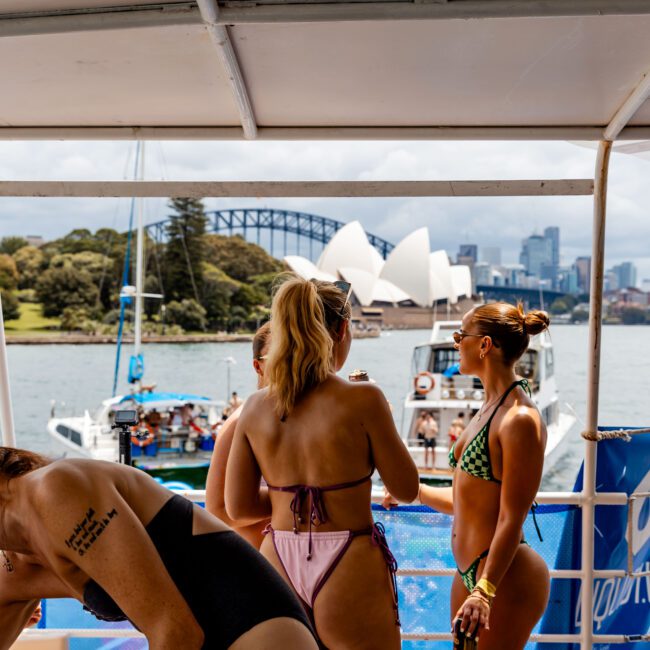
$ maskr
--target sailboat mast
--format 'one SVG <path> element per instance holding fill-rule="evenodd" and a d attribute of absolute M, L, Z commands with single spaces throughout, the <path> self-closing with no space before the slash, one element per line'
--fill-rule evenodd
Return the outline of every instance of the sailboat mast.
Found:
<path fill-rule="evenodd" d="M 141 350 L 142 330 L 143 296 L 144 283 L 143 272 L 144 246 L 144 239 L 143 210 L 144 198 L 137 198 L 137 227 L 136 250 L 136 282 L 135 305 L 135 327 L 134 356 L 139 355 Z M 145 141 L 141 142 L 140 165 L 138 176 L 139 180 L 144 180 Z"/>

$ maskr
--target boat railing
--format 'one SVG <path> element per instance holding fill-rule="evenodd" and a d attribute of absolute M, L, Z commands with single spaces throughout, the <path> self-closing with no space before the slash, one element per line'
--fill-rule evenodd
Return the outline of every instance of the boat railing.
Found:
<path fill-rule="evenodd" d="M 635 503 L 639 498 L 650 498 L 650 492 L 637 493 L 629 495 L 623 492 L 610 492 L 596 493 L 594 497 L 586 498 L 581 492 L 539 492 L 536 499 L 538 504 L 582 507 L 587 501 L 590 506 L 622 506 L 628 508 L 628 522 L 631 522 Z M 134 629 L 93 629 L 48 628 L 42 629 L 25 630 L 19 640 L 50 640 L 64 644 L 51 647 L 66 648 L 68 639 L 85 638 L 144 638 L 142 634 Z M 594 579 L 611 579 L 638 578 L 650 576 L 650 571 L 633 572 L 631 561 L 626 569 L 604 569 L 594 570 L 592 566 L 577 570 L 567 569 L 550 569 L 551 579 L 577 579 L 584 580 L 590 576 Z M 618 644 L 650 640 L 650 635 L 600 634 L 593 634 L 593 644 Z M 426 569 L 422 568 L 399 569 L 396 575 L 404 577 L 426 576 L 431 577 L 449 577 L 454 575 L 456 569 L 451 567 Z M 529 641 L 539 643 L 572 643 L 579 644 L 581 640 L 580 634 L 532 634 Z M 452 637 L 449 631 L 441 632 L 402 633 L 402 641 L 450 641 Z M 205 500 L 205 490 L 174 490 L 179 494 L 196 503 L 203 504 Z M 631 558 L 631 535 L 627 539 L 629 557 Z M 381 496 L 373 496 L 373 504 L 381 503 Z"/>

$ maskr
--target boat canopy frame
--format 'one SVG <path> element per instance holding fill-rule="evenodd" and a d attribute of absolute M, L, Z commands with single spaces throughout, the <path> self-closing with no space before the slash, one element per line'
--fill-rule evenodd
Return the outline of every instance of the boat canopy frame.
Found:
<path fill-rule="evenodd" d="M 0 127 L 0 139 L 41 140 L 155 139 L 410 140 L 590 140 L 599 142 L 593 179 L 537 181 L 389 181 L 198 182 L 148 181 L 127 182 L 97 181 L 0 181 L 0 196 L 292 196 L 311 197 L 334 196 L 499 196 L 588 194 L 594 196 L 589 324 L 587 413 L 584 449 L 584 482 L 581 494 L 559 494 L 562 503 L 572 502 L 582 508 L 582 568 L 569 576 L 582 580 L 581 599 L 582 623 L 579 635 L 540 635 L 536 641 L 579 641 L 581 650 L 588 650 L 597 642 L 624 643 L 627 637 L 595 635 L 593 628 L 593 590 L 594 572 L 594 515 L 596 505 L 626 505 L 630 502 L 625 494 L 598 494 L 595 483 L 598 424 L 607 187 L 610 156 L 614 140 L 650 139 L 650 123 L 630 124 L 650 95 L 650 59 L 636 62 L 637 80 L 606 124 L 388 124 L 274 124 L 256 119 L 256 106 L 231 37 L 233 28 L 248 26 L 390 23 L 391 30 L 404 21 L 491 21 L 569 16 L 583 20 L 633 17 L 636 23 L 650 16 L 650 4 L 645 0 L 553 0 L 539 1 L 471 0 L 426 3 L 396 2 L 228 2 L 221 6 L 214 0 L 174 3 L 168 2 L 113 0 L 111 9 L 100 5 L 80 10 L 57 0 L 8 0 L 0 13 L 0 41 L 28 36 L 49 38 L 54 34 L 196 25 L 201 20 L 222 67 L 240 125 L 144 124 L 23 124 Z M 4 336 L 0 334 L 0 416 L 3 444 L 15 446 Z M 125 631 L 76 631 L 77 636 L 123 636 Z M 449 639 L 449 634 L 435 634 L 425 637 Z"/>

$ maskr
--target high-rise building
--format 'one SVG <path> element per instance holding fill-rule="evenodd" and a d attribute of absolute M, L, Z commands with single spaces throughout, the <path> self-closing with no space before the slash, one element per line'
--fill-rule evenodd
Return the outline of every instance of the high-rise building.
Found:
<path fill-rule="evenodd" d="M 611 270 L 617 277 L 618 288 L 636 287 L 637 274 L 635 265 L 631 262 L 625 262 L 614 266 Z"/>
<path fill-rule="evenodd" d="M 535 234 L 522 241 L 522 249 L 520 255 L 520 263 L 525 267 L 527 274 L 539 277 L 542 275 L 542 266 L 552 264 L 552 240 L 548 239 L 544 236 Z"/>
<path fill-rule="evenodd" d="M 591 256 L 582 256 L 577 258 L 576 259 L 574 264 L 577 274 L 577 279 L 578 291 L 584 293 L 589 293 L 590 290 Z"/>
<path fill-rule="evenodd" d="M 569 294 L 574 294 L 579 292 L 578 285 L 578 274 L 577 269 L 574 265 L 570 267 L 560 267 L 558 274 L 558 287 L 560 291 Z"/>
<path fill-rule="evenodd" d="M 478 259 L 478 246 L 475 244 L 460 244 L 457 259 L 457 264 L 468 264 L 468 261 L 472 265 L 476 263 Z"/>
<path fill-rule="evenodd" d="M 480 261 L 485 262 L 493 266 L 500 266 L 502 262 L 501 259 L 501 247 L 486 247 L 480 247 Z"/>
<path fill-rule="evenodd" d="M 489 286 L 493 285 L 492 269 L 491 265 L 485 262 L 477 262 L 474 266 L 474 277 L 476 285 L 485 285 Z"/>
<path fill-rule="evenodd" d="M 551 258 L 550 263 L 557 268 L 560 263 L 560 227 L 552 226 L 544 229 L 544 237 L 551 242 Z"/>

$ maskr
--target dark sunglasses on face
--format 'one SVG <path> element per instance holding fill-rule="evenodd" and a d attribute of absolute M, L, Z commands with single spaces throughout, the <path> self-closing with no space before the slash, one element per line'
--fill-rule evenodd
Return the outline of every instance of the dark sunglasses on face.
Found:
<path fill-rule="evenodd" d="M 456 344 L 460 344 L 465 337 L 469 336 L 480 337 L 485 336 L 482 334 L 477 334 L 464 332 L 462 329 L 457 331 L 454 331 L 452 335 L 453 339 Z"/>

